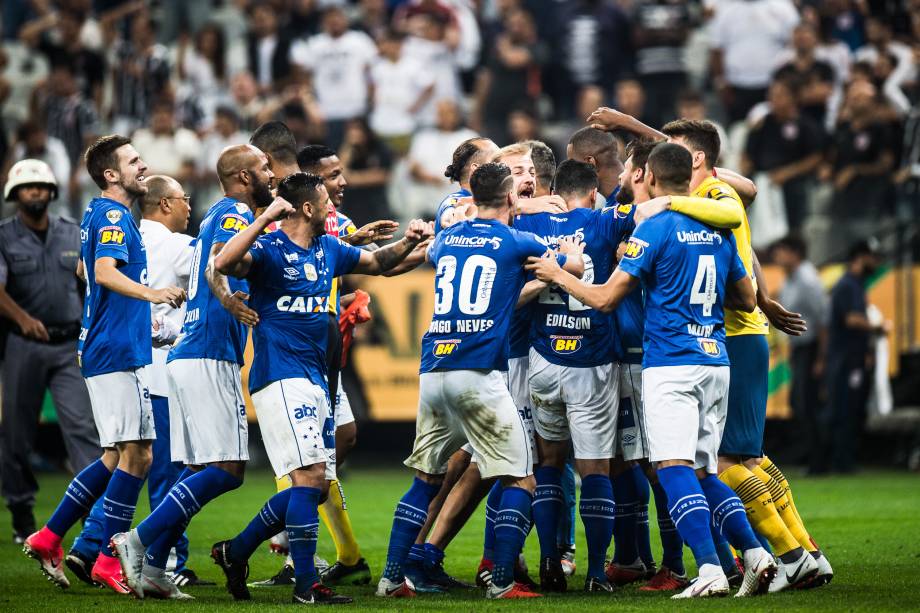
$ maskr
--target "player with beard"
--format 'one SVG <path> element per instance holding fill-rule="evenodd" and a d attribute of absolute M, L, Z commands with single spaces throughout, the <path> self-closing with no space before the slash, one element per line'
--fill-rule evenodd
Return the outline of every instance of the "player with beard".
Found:
<path fill-rule="evenodd" d="M 245 281 L 227 277 L 216 270 L 213 261 L 225 243 L 252 223 L 254 211 L 273 202 L 269 183 L 273 177 L 264 154 L 252 145 L 236 145 L 224 149 L 217 162 L 217 173 L 226 196 L 211 207 L 201 224 L 191 264 L 188 293 L 190 297 L 180 338 L 169 353 L 167 365 L 170 394 L 171 451 L 173 460 L 184 463 L 186 468 L 162 503 L 132 531 L 119 533 L 112 539 L 128 584 L 139 599 L 145 596 L 146 577 L 158 577 L 157 569 L 144 562 L 163 558 L 185 529 L 191 519 L 205 504 L 242 484 L 248 453 L 248 428 L 240 372 L 249 327 L 258 324 L 258 314 L 246 305 L 248 286 Z M 163 597 L 163 591 L 151 589 L 149 595 Z M 169 592 L 167 597 L 181 597 Z"/>
<path fill-rule="evenodd" d="M 81 257 L 76 273 L 88 283 L 77 356 L 89 393 L 103 454 L 75 477 L 45 527 L 26 538 L 23 551 L 40 562 L 42 570 L 60 588 L 70 585 L 63 572 L 61 540 L 70 528 L 104 495 L 105 517 L 102 543 L 108 543 L 111 536 L 130 527 L 137 500 L 151 462 L 151 442 L 155 437 L 152 407 L 146 382 L 146 366 L 152 362 L 150 303 L 169 304 L 176 308 L 185 300 L 185 291 L 174 287 L 153 290 L 146 285 L 146 255 L 140 233 L 129 211 L 132 201 L 146 192 L 145 178 L 146 166 L 126 136 L 112 135 L 100 138 L 87 149 L 85 159 L 88 172 L 103 192 L 88 204 L 81 226 Z M 108 547 L 103 547 L 92 570 L 92 579 L 120 593 L 128 593 L 119 566 Z"/>

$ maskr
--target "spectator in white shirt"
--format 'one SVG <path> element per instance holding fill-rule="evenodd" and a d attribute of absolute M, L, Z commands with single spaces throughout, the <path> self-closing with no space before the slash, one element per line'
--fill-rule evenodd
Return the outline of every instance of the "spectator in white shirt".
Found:
<path fill-rule="evenodd" d="M 402 53 L 424 65 L 426 70 L 434 79 L 434 94 L 418 115 L 419 125 L 427 127 L 435 125 L 437 120 L 436 100 L 460 100 L 461 94 L 458 59 L 455 52 L 458 42 L 458 34 L 456 29 L 444 14 L 421 12 L 407 18 L 406 25 L 408 36 L 403 46 Z"/>
<path fill-rule="evenodd" d="M 424 65 L 402 53 L 404 35 L 394 30 L 388 30 L 379 41 L 379 56 L 371 67 L 370 76 L 372 90 L 372 109 L 370 117 L 370 126 L 377 136 L 384 140 L 393 152 L 401 155 L 406 153 L 412 134 L 416 127 L 416 115 L 431 97 L 434 90 L 434 78 Z"/>
<path fill-rule="evenodd" d="M 342 143 L 345 121 L 366 114 L 368 107 L 368 68 L 377 54 L 377 48 L 373 41 L 366 33 L 348 29 L 348 20 L 343 10 L 337 6 L 326 8 L 322 23 L 323 31 L 306 40 L 294 43 L 291 48 L 291 61 L 308 74 L 320 109 L 327 124 L 327 145 L 336 148 Z"/>
<path fill-rule="evenodd" d="M 407 158 L 409 177 L 405 196 L 401 210 L 397 210 L 397 204 L 390 205 L 400 220 L 423 216 L 432 217 L 440 200 L 450 191 L 450 182 L 444 175 L 444 170 L 451 162 L 452 151 L 462 142 L 477 135 L 475 132 L 463 126 L 457 104 L 452 100 L 447 99 L 436 102 L 437 122 L 436 127 L 419 131 L 413 138 Z M 398 201 L 391 198 L 391 204 Z"/>
<path fill-rule="evenodd" d="M 884 95 L 901 114 L 905 114 L 911 109 L 911 103 L 903 91 L 903 85 L 916 79 L 917 69 L 911 47 L 893 39 L 893 33 L 890 25 L 878 17 L 870 17 L 866 22 L 866 32 L 867 44 L 857 50 L 854 57 L 857 62 L 866 62 L 876 68 L 876 75 L 882 83 L 881 88 Z"/>
<path fill-rule="evenodd" d="M 788 43 L 795 25 L 799 22 L 799 16 L 792 0 L 729 0 L 715 4 L 716 13 L 710 25 L 710 42 L 712 51 L 710 69 L 715 83 L 721 94 L 731 122 L 742 121 L 754 105 L 765 100 L 773 66 L 771 59 L 776 57 Z"/>
<path fill-rule="evenodd" d="M 200 154 L 201 144 L 196 134 L 188 129 L 176 126 L 174 106 L 169 101 L 161 100 L 154 105 L 149 123 L 150 127 L 137 130 L 133 136 L 133 144 L 148 165 L 151 173 L 166 174 L 182 182 L 190 181 L 194 176 L 195 166 Z"/>

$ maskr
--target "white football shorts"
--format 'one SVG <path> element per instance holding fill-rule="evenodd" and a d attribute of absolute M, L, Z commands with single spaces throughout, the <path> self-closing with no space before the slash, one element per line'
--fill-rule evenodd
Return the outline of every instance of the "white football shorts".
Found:
<path fill-rule="evenodd" d="M 239 364 L 228 361 L 202 358 L 175 359 L 167 364 L 167 378 L 169 385 L 170 442 L 172 460 L 190 465 L 198 465 L 216 462 L 248 460 L 248 427 L 242 389 Z"/>
<path fill-rule="evenodd" d="M 550 363 L 535 350 L 530 350 L 529 381 L 536 432 L 546 441 L 563 441 L 571 439 L 575 459 L 608 459 L 614 456 L 619 394 L 619 363 L 613 363 L 600 366 L 583 368 L 566 367 Z"/>
<path fill-rule="evenodd" d="M 320 463 L 325 463 L 326 480 L 335 479 L 335 424 L 329 408 L 327 391 L 308 380 L 299 378 L 282 380 L 271 383 L 252 395 L 252 399 L 256 412 L 265 449 L 276 477 L 282 477 L 297 469 Z"/>
<path fill-rule="evenodd" d="M 682 365 L 644 368 L 642 375 L 642 382 L 646 424 L 648 428 L 649 458 L 652 462 L 667 460 L 685 460 L 694 462 L 694 469 L 704 468 L 708 473 L 716 474 L 718 466 L 718 452 L 726 419 L 730 376 L 728 366 Z"/>
<path fill-rule="evenodd" d="M 342 379 L 341 372 L 338 373 L 338 383 L 335 407 L 335 425 L 338 427 L 355 422 L 355 418 L 346 392 L 342 384 Z"/>
<path fill-rule="evenodd" d="M 640 364 L 620 363 L 619 410 L 617 424 L 617 441 L 616 454 L 627 461 L 640 460 L 648 457 L 648 446 L 642 392 L 642 368 Z"/>
<path fill-rule="evenodd" d="M 420 375 L 420 396 L 413 452 L 405 462 L 408 467 L 430 474 L 445 474 L 450 456 L 468 442 L 475 451 L 474 457 L 483 478 L 506 476 L 522 478 L 531 474 L 534 461 L 524 424 L 508 389 L 504 375 L 499 371 L 464 370 L 426 372 Z"/>
<path fill-rule="evenodd" d="M 120 371 L 93 376 L 85 379 L 101 447 L 115 447 L 116 443 L 156 439 L 152 405 L 147 380 L 147 366 L 133 370 Z"/>

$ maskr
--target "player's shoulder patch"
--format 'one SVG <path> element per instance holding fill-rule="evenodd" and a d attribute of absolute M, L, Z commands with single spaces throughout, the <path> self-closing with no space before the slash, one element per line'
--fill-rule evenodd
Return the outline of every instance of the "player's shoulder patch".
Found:
<path fill-rule="evenodd" d="M 624 254 L 624 259 L 634 260 L 640 257 L 644 254 L 644 250 L 649 246 L 649 243 L 641 239 L 634 236 L 631 236 L 627 242 Z"/>
<path fill-rule="evenodd" d="M 123 212 L 119 210 L 115 209 L 109 209 L 105 214 L 106 219 L 112 224 L 117 224 L 121 220 L 123 216 Z"/>
<path fill-rule="evenodd" d="M 236 212 L 226 212 L 219 219 L 219 226 L 221 229 L 238 233 L 247 228 L 249 224 L 248 218 Z"/>
<path fill-rule="evenodd" d="M 125 238 L 125 232 L 120 226 L 112 225 L 101 227 L 98 232 L 100 244 L 111 244 L 120 245 L 124 244 Z"/>

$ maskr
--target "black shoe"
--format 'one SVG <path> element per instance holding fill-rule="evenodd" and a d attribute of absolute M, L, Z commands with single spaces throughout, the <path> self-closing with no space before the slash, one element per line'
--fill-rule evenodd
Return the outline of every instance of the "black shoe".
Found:
<path fill-rule="evenodd" d="M 91 586 L 97 586 L 100 585 L 91 578 L 91 573 L 95 560 L 89 558 L 79 551 L 75 549 L 71 549 L 65 558 L 65 563 L 68 569 L 81 581 Z"/>
<path fill-rule="evenodd" d="M 353 602 L 353 598 L 346 596 L 337 594 L 330 588 L 320 583 L 316 583 L 306 592 L 301 593 L 295 592 L 291 601 L 295 604 L 324 604 L 328 605 L 343 604 L 348 604 Z"/>
<path fill-rule="evenodd" d="M 8 506 L 11 515 L 13 531 L 13 542 L 21 546 L 29 536 L 36 531 L 36 526 L 32 504 L 18 503 L 20 504 L 12 504 Z"/>
<path fill-rule="evenodd" d="M 172 582 L 178 587 L 212 586 L 217 584 L 215 582 L 206 580 L 199 578 L 195 572 L 192 569 L 186 568 L 181 571 L 172 575 Z"/>
<path fill-rule="evenodd" d="M 551 558 L 544 558 L 541 563 L 540 568 L 540 589 L 544 592 L 567 592 L 567 582 L 559 560 L 555 560 Z"/>
<path fill-rule="evenodd" d="M 591 593 L 595 592 L 614 593 L 618 590 L 615 586 L 605 579 L 599 579 L 592 577 L 587 577 L 584 586 L 584 591 Z"/>
<path fill-rule="evenodd" d="M 442 564 L 435 565 L 423 563 L 423 576 L 428 583 L 441 587 L 447 590 L 456 589 L 473 589 L 475 586 L 457 579 L 449 575 L 444 569 Z"/>
<path fill-rule="evenodd" d="M 648 581 L 652 578 L 657 574 L 658 570 L 657 566 L 655 562 L 645 563 L 646 567 L 646 571 L 643 577 L 643 581 Z"/>
<path fill-rule="evenodd" d="M 513 578 L 514 582 L 521 584 L 527 587 L 532 591 L 536 591 L 538 587 L 537 583 L 530 577 L 526 561 L 522 553 L 520 554 L 516 560 L 513 567 Z"/>
<path fill-rule="evenodd" d="M 360 558 L 356 564 L 352 565 L 346 565 L 338 561 L 328 568 L 320 577 L 323 583 L 329 585 L 366 585 L 370 583 L 371 575 L 369 567 L 364 558 Z"/>
<path fill-rule="evenodd" d="M 742 585 L 744 577 L 742 573 L 736 570 L 736 571 L 730 574 L 727 574 L 728 583 L 731 588 L 738 588 Z"/>
<path fill-rule="evenodd" d="M 282 567 L 275 575 L 268 579 L 249 584 L 250 587 L 269 587 L 290 586 L 295 584 L 294 570 L 293 566 L 286 563 Z"/>
<path fill-rule="evenodd" d="M 214 561 L 224 572 L 226 579 L 226 585 L 227 589 L 236 600 L 250 600 L 251 598 L 246 582 L 249 572 L 248 562 L 237 562 L 231 561 L 229 557 L 230 541 L 222 541 L 212 545 L 211 556 Z"/>

